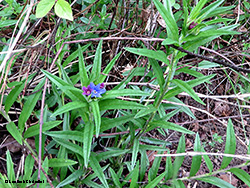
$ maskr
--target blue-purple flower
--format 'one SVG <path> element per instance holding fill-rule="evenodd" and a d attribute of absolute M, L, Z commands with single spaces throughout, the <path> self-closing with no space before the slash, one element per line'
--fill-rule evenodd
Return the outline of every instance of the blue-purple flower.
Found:
<path fill-rule="evenodd" d="M 87 87 L 83 86 L 82 90 L 85 91 L 81 94 L 89 96 L 91 94 L 92 90 L 90 87 L 90 85 Z"/>
<path fill-rule="evenodd" d="M 97 97 L 101 97 L 101 94 L 105 93 L 106 91 L 104 83 L 98 84 L 99 85 L 95 85 L 93 84 L 95 83 L 91 82 L 88 87 L 84 87 L 82 88 L 84 92 L 83 91 L 83 95 L 87 95 L 87 96 L 91 95 L 91 98 Z"/>

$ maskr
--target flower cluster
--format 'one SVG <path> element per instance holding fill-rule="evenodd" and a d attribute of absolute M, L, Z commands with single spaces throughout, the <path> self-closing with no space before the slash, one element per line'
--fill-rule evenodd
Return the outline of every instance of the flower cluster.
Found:
<path fill-rule="evenodd" d="M 101 94 L 105 93 L 106 91 L 104 84 L 105 83 L 97 84 L 99 85 L 94 85 L 94 84 L 92 81 L 87 87 L 83 86 L 82 90 L 85 91 L 81 94 L 89 96 L 91 95 L 91 98 L 97 97 L 101 97 Z"/>

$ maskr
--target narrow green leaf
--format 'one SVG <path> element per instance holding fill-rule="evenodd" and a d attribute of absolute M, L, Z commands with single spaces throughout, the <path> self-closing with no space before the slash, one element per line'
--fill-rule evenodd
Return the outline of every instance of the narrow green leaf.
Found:
<path fill-rule="evenodd" d="M 96 131 L 95 130 L 96 138 L 98 138 L 100 130 L 101 121 L 101 117 L 100 112 L 98 101 L 92 101 L 91 103 L 90 101 L 91 110 L 93 113 Z"/>
<path fill-rule="evenodd" d="M 149 188 L 156 187 L 162 179 L 163 179 L 167 172 L 166 171 L 164 172 L 158 176 L 153 180 L 149 183 L 147 185 L 145 188 Z"/>
<path fill-rule="evenodd" d="M 69 166 L 79 163 L 77 162 L 69 159 L 55 158 L 51 158 L 53 159 L 49 159 L 48 164 L 49 167 L 60 167 Z"/>
<path fill-rule="evenodd" d="M 225 1 L 223 0 L 217 0 L 219 1 L 214 1 L 216 2 L 212 3 L 203 9 L 201 10 L 199 14 L 201 15 L 198 21 L 206 18 L 207 17 L 211 17 L 210 14 L 212 12 Z"/>
<path fill-rule="evenodd" d="M 78 109 L 86 107 L 88 107 L 88 103 L 83 101 L 77 101 L 73 102 L 70 102 L 58 109 L 50 116 L 53 117 L 54 117 L 61 114 L 68 112 L 72 110 Z"/>
<path fill-rule="evenodd" d="M 96 84 L 100 84 L 96 82 L 99 78 L 101 72 L 102 56 L 102 41 L 104 40 L 101 40 L 98 45 L 96 51 L 95 55 L 92 69 L 90 77 L 90 82 L 94 82 Z"/>
<path fill-rule="evenodd" d="M 175 188 L 185 188 L 185 187 L 184 183 L 180 180 L 175 180 L 171 183 L 173 184 Z"/>
<path fill-rule="evenodd" d="M 219 29 L 212 29 L 200 32 L 198 35 L 190 35 L 184 38 L 183 40 L 187 42 L 190 41 L 200 40 L 204 38 L 213 37 L 215 36 L 218 37 L 222 35 L 233 35 L 240 34 L 240 33 L 235 31 L 229 30 L 225 30 L 221 28 Z"/>
<path fill-rule="evenodd" d="M 143 109 L 147 108 L 143 105 L 135 102 L 127 101 L 116 99 L 104 99 L 106 100 L 101 100 L 99 103 L 100 108 L 101 112 L 103 110 L 120 109 Z"/>
<path fill-rule="evenodd" d="M 175 179 L 177 177 L 178 173 L 179 170 L 184 160 L 184 156 L 178 156 L 180 157 L 176 157 L 174 162 L 173 165 L 173 179 Z M 176 153 L 184 153 L 185 151 L 185 139 L 184 135 L 182 135 L 179 141 L 179 142 Z"/>
<path fill-rule="evenodd" d="M 153 68 L 153 71 L 155 75 L 157 80 L 160 87 L 161 93 L 163 90 L 163 86 L 165 82 L 162 69 L 157 61 L 156 61 L 152 59 L 149 60 L 151 61 L 149 61 Z"/>
<path fill-rule="evenodd" d="M 148 175 L 149 173 L 149 179 L 151 182 L 153 178 L 154 179 L 156 177 L 157 177 L 159 169 L 162 159 L 162 157 L 156 157 L 153 162 L 152 166 L 149 170 Z M 163 151 L 159 151 L 158 155 L 159 154 L 163 154 Z M 165 148 L 166 144 L 165 146 L 164 144 L 162 148 Z"/>
<path fill-rule="evenodd" d="M 210 172 L 210 174 L 213 170 L 213 163 L 212 162 L 208 156 L 209 155 L 203 155 L 203 157 L 208 168 Z M 202 152 L 206 152 L 203 147 L 202 148 Z"/>
<path fill-rule="evenodd" d="M 57 188 L 62 187 L 69 184 L 77 179 L 83 175 L 83 170 L 79 169 L 81 170 L 78 170 L 69 175 L 68 177 L 61 182 L 56 186 Z"/>
<path fill-rule="evenodd" d="M 97 175 L 97 176 L 100 180 L 105 188 L 109 188 L 109 186 L 106 180 L 106 178 L 101 167 L 99 163 L 95 157 L 96 156 L 91 155 L 90 157 L 90 161 L 89 163 L 93 170 Z"/>
<path fill-rule="evenodd" d="M 68 139 L 80 142 L 83 142 L 84 133 L 79 131 L 73 131 L 71 130 L 67 131 L 48 131 L 43 133 L 52 137 L 63 139 L 67 140 Z"/>
<path fill-rule="evenodd" d="M 82 86 L 86 86 L 86 88 L 89 84 L 89 80 L 85 65 L 85 64 L 82 51 L 80 45 L 78 45 L 78 49 L 79 63 L 79 71 L 81 84 Z"/>
<path fill-rule="evenodd" d="M 24 167 L 24 172 L 25 172 L 24 176 L 24 180 L 32 179 L 31 178 L 32 172 L 34 167 L 34 163 L 35 161 L 31 155 L 30 153 L 26 158 L 25 160 Z"/>
<path fill-rule="evenodd" d="M 81 53 L 87 50 L 87 48 L 92 44 L 90 43 L 88 44 L 87 44 L 82 47 L 79 47 L 78 45 L 78 50 L 75 51 L 68 56 L 63 63 L 63 67 L 65 67 L 71 62 L 78 57 L 79 59 L 79 64 L 80 62 L 81 58 L 79 54 L 79 53 L 83 54 Z"/>
<path fill-rule="evenodd" d="M 39 128 L 40 126 L 41 125 L 37 124 L 33 126 L 28 128 L 27 130 L 24 134 L 24 138 L 28 138 L 39 134 Z M 53 128 L 57 126 L 63 122 L 61 121 L 49 121 L 51 122 L 46 122 L 44 123 L 42 128 L 42 132 L 44 132 Z"/>
<path fill-rule="evenodd" d="M 149 105 L 148 104 L 147 109 L 143 109 L 138 112 L 135 116 L 134 118 L 139 118 L 145 116 L 154 112 L 157 110 L 153 105 Z"/>
<path fill-rule="evenodd" d="M 148 157 L 146 151 L 146 149 L 140 149 L 140 155 L 141 153 L 140 162 L 140 173 L 139 171 L 140 177 L 140 181 L 142 181 L 145 176 L 148 165 L 149 167 L 149 162 Z"/>
<path fill-rule="evenodd" d="M 157 127 L 158 127 L 158 126 L 162 128 L 169 129 L 184 133 L 189 134 L 193 134 L 195 133 L 185 128 L 180 126 L 180 125 L 175 124 L 171 122 L 161 121 L 163 120 L 158 120 L 156 121 L 150 122 L 150 126 Z"/>
<path fill-rule="evenodd" d="M 121 188 L 122 188 L 122 186 L 117 175 L 114 170 L 110 167 L 109 170 L 112 178 L 114 182 L 116 187 Z"/>
<path fill-rule="evenodd" d="M 139 164 L 138 162 L 132 172 L 132 176 L 130 186 L 130 188 L 135 188 L 139 187 L 138 183 L 139 171 Z"/>
<path fill-rule="evenodd" d="M 1 20 L 0 24 L 0 28 L 7 27 L 13 25 L 15 25 L 17 22 L 17 20 Z"/>
<path fill-rule="evenodd" d="M 55 0 L 41 0 L 38 4 L 36 10 L 36 16 L 37 18 L 41 18 L 45 16 L 52 8 L 55 3 Z"/>
<path fill-rule="evenodd" d="M 203 8 L 207 1 L 208 0 L 200 0 L 196 6 L 194 7 L 189 16 L 190 21 L 191 20 L 195 20 L 200 13 L 201 9 Z"/>
<path fill-rule="evenodd" d="M 211 176 L 209 177 L 197 178 L 197 180 L 203 181 L 209 183 L 213 185 L 215 185 L 221 188 L 235 188 L 234 186 L 227 182 L 221 179 L 216 177 Z"/>
<path fill-rule="evenodd" d="M 169 155 L 166 159 L 166 167 L 165 168 L 167 173 L 165 177 L 166 180 L 168 180 L 173 177 L 173 167 L 172 160 L 170 156 Z M 168 149 L 168 154 L 170 154 L 169 150 Z"/>
<path fill-rule="evenodd" d="M 72 9 L 71 8 L 68 2 L 64 0 L 57 0 L 56 4 L 55 5 L 55 12 L 58 17 L 68 19 L 68 20 L 73 21 Z"/>
<path fill-rule="evenodd" d="M 173 15 L 171 7 L 171 3 L 170 0 L 166 0 L 165 3 L 166 3 L 164 7 L 163 4 L 161 4 L 159 0 L 153 0 L 154 3 L 157 9 L 164 20 L 166 24 L 166 26 L 168 37 L 169 38 L 173 40 L 178 42 L 179 38 L 179 33 L 177 23 Z"/>
<path fill-rule="evenodd" d="M 211 75 L 202 77 L 192 80 L 188 81 L 187 84 L 189 84 L 190 87 L 194 87 L 200 84 L 207 82 L 215 76 L 215 74 L 213 74 Z M 183 89 L 179 87 L 176 87 L 168 91 L 164 97 L 164 99 L 167 99 L 173 97 L 177 95 L 183 91 Z"/>
<path fill-rule="evenodd" d="M 169 64 L 169 60 L 168 60 L 166 55 L 163 51 L 159 50 L 158 51 L 150 50 L 145 48 L 139 49 L 141 48 L 131 48 L 125 47 L 124 49 L 132 53 L 139 55 L 144 56 L 158 60 L 164 62 L 164 63 Z"/>
<path fill-rule="evenodd" d="M 193 176 L 195 176 L 199 169 L 200 169 L 202 157 L 201 155 L 196 155 L 198 156 L 193 156 L 192 161 L 190 172 L 190 177 Z M 201 147 L 199 134 L 197 132 L 196 137 L 194 145 L 194 151 L 197 152 L 201 152 Z"/>
<path fill-rule="evenodd" d="M 134 115 L 124 115 L 126 116 L 122 116 L 117 118 L 110 119 L 106 118 L 102 118 L 100 130 L 100 132 L 103 132 L 114 127 L 119 126 L 129 121 L 132 121 L 134 119 Z"/>
<path fill-rule="evenodd" d="M 108 99 L 117 97 L 122 96 L 149 96 L 150 94 L 146 92 L 141 91 L 141 90 L 125 89 L 121 89 L 117 90 L 110 90 L 106 92 L 106 93 L 102 95 L 102 100 L 104 99 Z"/>
<path fill-rule="evenodd" d="M 97 81 L 97 83 L 103 83 L 105 79 L 111 70 L 114 66 L 115 63 L 120 56 L 122 52 L 119 52 L 109 63 L 105 68 L 103 71 L 103 74 L 99 75 L 99 77 Z"/>
<path fill-rule="evenodd" d="M 187 93 L 195 100 L 200 103 L 204 105 L 206 105 L 198 96 L 192 88 L 191 86 L 184 81 L 176 79 L 174 79 L 170 82 L 172 82 L 182 89 Z"/>
<path fill-rule="evenodd" d="M 245 171 L 241 169 L 235 168 L 233 168 L 229 170 L 231 172 L 235 175 L 248 186 L 250 187 L 250 175 Z"/>
<path fill-rule="evenodd" d="M 13 104 L 16 100 L 18 96 L 21 92 L 23 89 L 25 85 L 25 83 L 20 82 L 20 84 L 15 86 L 15 88 L 11 90 L 9 94 L 8 94 L 4 105 L 4 109 L 6 112 L 7 114 Z"/>
<path fill-rule="evenodd" d="M 23 132 L 25 124 L 26 120 L 27 121 L 31 114 L 39 98 L 41 93 L 42 93 L 42 90 L 38 91 L 44 86 L 45 80 L 44 78 L 35 88 L 33 91 L 33 92 L 37 92 L 35 94 L 28 96 L 27 100 L 24 104 L 23 108 L 18 120 L 18 126 L 20 130 L 20 132 Z"/>
<path fill-rule="evenodd" d="M 73 87 L 73 86 L 64 81 L 60 78 L 44 70 L 41 70 L 51 81 L 52 82 L 65 92 L 73 101 L 86 101 L 86 100 L 83 96 L 81 90 L 78 89 Z"/>
<path fill-rule="evenodd" d="M 115 149 L 108 151 L 102 152 L 97 155 L 96 158 L 98 161 L 105 160 L 111 157 L 114 157 L 122 155 L 129 152 L 131 150 L 127 149 L 119 149 L 115 148 Z M 110 149 L 112 148 L 105 148 L 109 150 Z"/>
<path fill-rule="evenodd" d="M 228 122 L 227 127 L 226 140 L 225 149 L 224 153 L 229 154 L 235 154 L 236 146 L 236 139 L 234 131 L 233 126 L 231 119 L 229 119 Z M 222 169 L 226 168 L 228 166 L 232 159 L 232 157 L 226 157 L 224 156 L 222 161 L 221 168 Z"/>
<path fill-rule="evenodd" d="M 136 138 L 135 138 L 133 143 L 132 154 L 132 158 L 131 162 L 132 168 L 134 168 L 136 161 L 139 149 L 139 140 Z"/>
<path fill-rule="evenodd" d="M 66 72 L 62 66 L 63 65 L 59 65 L 62 75 L 64 82 L 65 80 L 68 84 L 73 85 L 72 81 L 71 80 Z"/>
<path fill-rule="evenodd" d="M 6 127 L 8 131 L 19 144 L 22 145 L 22 136 L 18 129 L 17 128 L 14 122 L 11 121 Z"/>
<path fill-rule="evenodd" d="M 6 153 L 7 165 L 7 174 L 8 180 L 13 181 L 15 181 L 15 177 L 14 166 L 9 150 L 8 149 Z"/>
<path fill-rule="evenodd" d="M 73 143 L 69 141 L 64 139 L 54 138 L 52 139 L 54 140 L 59 144 L 72 151 L 75 153 L 76 153 L 83 157 L 83 148 L 78 145 Z"/>
<path fill-rule="evenodd" d="M 86 123 L 84 127 L 84 131 L 83 142 L 84 143 L 83 146 L 83 153 L 84 161 L 84 165 L 87 169 L 89 160 L 91 150 L 91 146 L 93 138 L 94 127 L 93 123 Z"/>

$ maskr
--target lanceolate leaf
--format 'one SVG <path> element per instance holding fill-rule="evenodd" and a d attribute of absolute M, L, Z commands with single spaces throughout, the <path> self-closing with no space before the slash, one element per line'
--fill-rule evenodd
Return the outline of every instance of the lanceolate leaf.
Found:
<path fill-rule="evenodd" d="M 157 9 L 164 20 L 166 24 L 166 26 L 168 37 L 169 38 L 173 40 L 178 42 L 179 37 L 179 33 L 177 24 L 175 19 L 172 13 L 171 4 L 170 0 L 165 0 L 166 4 L 164 7 L 160 2 L 159 0 L 153 0 L 154 3 Z"/>
<path fill-rule="evenodd" d="M 235 154 L 236 146 L 236 140 L 235 133 L 233 127 L 233 125 L 231 119 L 228 120 L 227 131 L 226 137 L 225 152 L 223 153 L 230 154 Z M 223 160 L 221 166 L 222 169 L 227 167 L 231 161 L 232 159 L 232 157 L 223 157 Z"/>
<path fill-rule="evenodd" d="M 41 125 L 37 124 L 33 126 L 28 128 L 27 130 L 24 134 L 24 138 L 28 138 L 39 134 L 39 128 L 40 126 Z M 57 126 L 63 122 L 61 121 L 48 121 L 50 122 L 46 122 L 44 123 L 42 128 L 42 132 L 44 132 L 53 128 Z"/>
<path fill-rule="evenodd" d="M 82 94 L 80 93 L 82 92 L 78 90 L 80 89 L 75 88 L 71 85 L 64 81 L 60 78 L 44 70 L 41 70 L 51 81 L 52 82 L 65 92 L 72 100 L 77 101 L 86 101 Z"/>
<path fill-rule="evenodd" d="M 194 156 L 192 159 L 191 169 L 190 172 L 190 176 L 194 176 L 198 171 L 200 169 L 202 156 L 200 155 L 196 155 L 198 156 Z M 197 132 L 194 146 L 194 151 L 197 152 L 201 152 L 201 147 L 199 135 Z"/>
<path fill-rule="evenodd" d="M 59 144 L 72 151 L 75 153 L 76 153 L 83 157 L 83 148 L 78 145 L 71 142 L 67 140 L 63 139 L 53 138 L 53 140 L 54 140 Z"/>
<path fill-rule="evenodd" d="M 155 51 L 144 48 L 140 49 L 141 48 L 129 48 L 127 47 L 124 49 L 132 53 L 139 55 L 144 56 L 158 60 L 163 62 L 167 64 L 169 64 L 169 62 L 165 53 L 164 52 L 159 50 L 160 51 Z"/>
<path fill-rule="evenodd" d="M 96 82 L 99 78 L 101 72 L 102 56 L 102 40 L 101 40 L 98 45 L 96 51 L 95 55 L 92 69 L 90 77 L 90 82 L 94 82 L 96 84 L 100 84 Z"/>
<path fill-rule="evenodd" d="M 221 179 L 216 177 L 211 176 L 209 177 L 197 178 L 197 180 L 198 180 L 210 183 L 210 184 L 215 185 L 221 188 L 235 188 L 234 186 L 227 182 Z"/>
<path fill-rule="evenodd" d="M 93 113 L 95 123 L 96 133 L 96 139 L 99 135 L 101 122 L 101 118 L 100 111 L 98 101 L 94 101 L 90 102 L 91 109 Z"/>
<path fill-rule="evenodd" d="M 135 102 L 120 100 L 116 99 L 105 99 L 107 100 L 102 100 L 99 102 L 100 110 L 104 110 L 119 109 L 143 109 L 147 108 L 143 105 Z"/>
<path fill-rule="evenodd" d="M 169 129 L 184 133 L 190 134 L 194 134 L 194 132 L 190 131 L 187 129 L 171 122 L 161 121 L 163 120 L 156 120 L 158 121 L 154 121 L 149 124 L 154 127 L 158 127 L 158 126 L 162 128 Z"/>
<path fill-rule="evenodd" d="M 20 132 L 23 132 L 24 127 L 26 122 L 31 114 L 39 98 L 41 93 L 42 93 L 42 90 L 39 91 L 44 84 L 45 83 L 45 79 L 44 79 L 35 87 L 36 88 L 32 91 L 37 93 L 34 94 L 29 96 L 27 100 L 24 104 L 23 108 L 18 120 L 18 126 L 20 130 Z"/>
<path fill-rule="evenodd" d="M 177 178 L 178 172 L 184 160 L 184 156 L 179 156 L 181 157 L 176 157 L 174 162 L 173 165 L 173 177 L 175 180 L 176 176 Z M 184 135 L 182 135 L 179 141 L 179 142 L 176 153 L 184 153 L 185 151 L 185 139 Z"/>
<path fill-rule="evenodd" d="M 83 153 L 84 161 L 84 165 L 87 169 L 89 160 L 91 150 L 91 146 L 93 137 L 94 128 L 94 124 L 89 122 L 85 124 L 84 129 L 83 144 L 84 142 L 83 147 Z"/>
<path fill-rule="evenodd" d="M 52 8 L 55 3 L 55 0 L 41 0 L 38 4 L 36 10 L 36 16 L 37 18 L 41 18 L 45 16 Z"/>
<path fill-rule="evenodd" d="M 52 137 L 64 139 L 68 139 L 80 142 L 83 142 L 84 133 L 79 131 L 75 131 L 69 130 L 71 131 L 48 131 L 44 133 L 44 134 L 48 135 Z"/>
<path fill-rule="evenodd" d="M 55 158 L 51 158 L 53 159 L 49 159 L 48 163 L 49 162 L 48 166 L 49 164 L 49 167 L 60 167 L 72 165 L 77 164 L 77 162 L 69 159 Z"/>
<path fill-rule="evenodd" d="M 106 178 L 101 167 L 99 163 L 99 161 L 97 161 L 96 157 L 95 157 L 91 155 L 90 158 L 90 165 L 95 173 L 96 173 L 98 178 L 99 178 L 105 188 L 109 188 L 108 184 L 106 180 Z"/>
<path fill-rule="evenodd" d="M 149 61 L 153 68 L 153 73 L 154 71 L 157 80 L 160 87 L 161 93 L 163 90 L 163 86 L 165 81 L 164 78 L 162 69 L 157 61 L 156 61 L 152 59 L 149 60 L 151 61 Z"/>
<path fill-rule="evenodd" d="M 103 95 L 102 100 L 105 99 L 113 98 L 121 96 L 149 96 L 150 94 L 139 90 L 127 89 L 121 89 L 119 90 L 110 90 L 108 91 L 104 94 Z"/>
<path fill-rule="evenodd" d="M 235 168 L 233 168 L 229 170 L 231 172 L 235 175 L 247 185 L 248 185 L 249 188 L 250 186 L 250 175 L 245 171 L 241 169 Z"/>
<path fill-rule="evenodd" d="M 68 2 L 64 0 L 57 0 L 56 4 L 55 5 L 55 11 L 56 15 L 60 17 L 60 18 L 64 18 L 69 20 L 72 21 L 73 21 L 72 9 L 71 8 Z"/>
<path fill-rule="evenodd" d="M 81 84 L 82 86 L 86 86 L 86 88 L 89 84 L 89 80 L 85 65 L 85 64 L 82 51 L 80 45 L 78 47 L 79 64 L 79 71 Z"/>
<path fill-rule="evenodd" d="M 62 187 L 69 184 L 77 179 L 79 179 L 79 176 L 80 178 L 83 174 L 84 173 L 83 170 L 78 170 L 76 171 L 71 174 L 65 179 L 56 186 L 59 187 L 57 188 Z"/>
<path fill-rule="evenodd" d="M 198 96 L 194 91 L 191 86 L 184 81 L 175 79 L 170 82 L 172 82 L 182 89 L 184 90 L 182 91 L 184 91 L 190 95 L 193 99 L 202 104 L 205 105 L 205 104 Z"/>
<path fill-rule="evenodd" d="M 147 185 L 145 188 L 149 188 L 156 187 L 166 174 L 168 172 L 166 171 L 164 172 L 158 176 L 148 184 Z"/>
<path fill-rule="evenodd" d="M 103 74 L 99 75 L 99 77 L 97 81 L 97 83 L 101 83 L 104 82 L 105 79 L 113 67 L 116 61 L 120 56 L 122 52 L 119 52 L 109 63 L 105 68 L 103 71 Z"/>
<path fill-rule="evenodd" d="M 62 114 L 66 112 L 68 112 L 72 110 L 78 109 L 86 107 L 88 107 L 88 103 L 83 101 L 77 101 L 73 102 L 70 102 L 58 109 L 50 116 L 52 117 Z"/>
<path fill-rule="evenodd" d="M 202 77 L 192 80 L 188 81 L 187 83 L 190 87 L 194 87 L 202 83 L 207 82 L 215 76 L 215 74 L 213 74 L 211 75 Z M 179 87 L 176 87 L 168 91 L 164 97 L 164 99 L 166 99 L 177 95 L 182 92 L 183 92 L 183 89 L 182 88 L 178 86 Z"/>
<path fill-rule="evenodd" d="M 19 144 L 22 145 L 22 136 L 18 129 L 17 128 L 14 122 L 11 121 L 6 127 L 8 131 Z"/>
<path fill-rule="evenodd" d="M 133 143 L 132 155 L 132 159 L 131 164 L 132 162 L 132 167 L 134 167 L 136 162 L 137 157 L 139 149 L 139 141 L 136 137 Z"/>

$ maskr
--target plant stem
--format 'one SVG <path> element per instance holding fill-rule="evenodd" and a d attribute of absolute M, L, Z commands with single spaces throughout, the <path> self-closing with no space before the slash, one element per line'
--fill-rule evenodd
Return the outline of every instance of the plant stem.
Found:
<path fill-rule="evenodd" d="M 169 73 L 165 82 L 165 84 L 162 92 L 158 98 L 156 99 L 155 108 L 158 109 L 160 105 L 161 104 L 164 97 L 169 88 L 170 82 L 173 78 L 175 73 L 176 67 L 178 61 L 179 60 L 175 58 L 178 52 L 179 51 L 175 50 L 172 55 L 172 56 L 169 67 Z M 150 116 L 148 120 L 146 122 L 144 127 L 136 136 L 138 139 L 144 134 L 146 130 L 149 126 L 149 124 L 154 118 L 156 114 L 156 111 L 154 111 Z"/>

